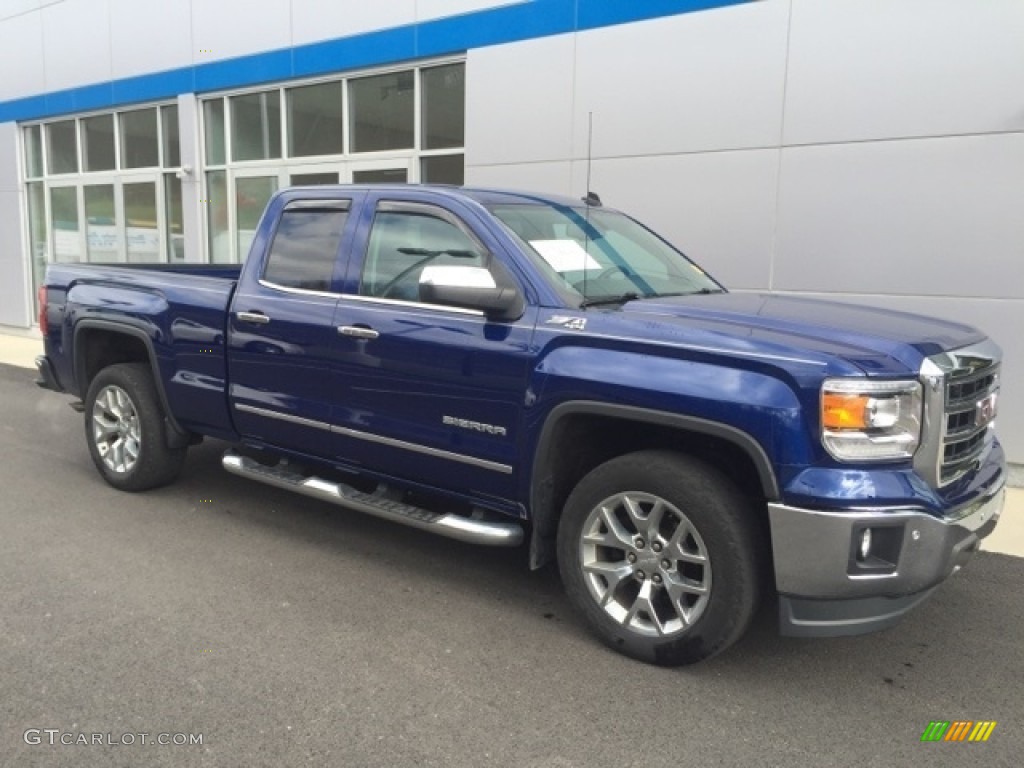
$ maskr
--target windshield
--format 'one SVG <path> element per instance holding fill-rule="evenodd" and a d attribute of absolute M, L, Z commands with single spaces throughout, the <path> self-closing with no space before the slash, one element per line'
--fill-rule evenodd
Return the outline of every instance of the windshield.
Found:
<path fill-rule="evenodd" d="M 527 252 L 568 302 L 582 306 L 658 296 L 716 292 L 722 291 L 721 287 L 681 253 L 647 229 L 624 214 L 599 208 L 572 207 L 540 202 L 523 204 L 495 204 L 488 208 L 524 245 Z"/>

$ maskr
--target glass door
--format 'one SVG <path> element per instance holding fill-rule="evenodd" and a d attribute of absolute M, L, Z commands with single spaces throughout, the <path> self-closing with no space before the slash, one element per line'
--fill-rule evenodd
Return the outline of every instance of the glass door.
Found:
<path fill-rule="evenodd" d="M 49 188 L 49 204 L 50 224 L 53 238 L 52 249 L 52 258 L 55 263 L 73 263 L 86 261 L 86 248 L 85 235 L 80 216 L 81 207 L 79 203 L 80 188 L 77 184 L 63 185 L 55 185 L 51 184 Z"/>
<path fill-rule="evenodd" d="M 117 262 L 124 261 L 123 239 L 121 229 L 122 211 L 115 181 L 111 179 L 102 183 L 91 183 L 83 186 L 84 218 L 87 258 L 89 262 Z"/>
<path fill-rule="evenodd" d="M 159 263 L 167 261 L 164 251 L 165 246 L 161 233 L 164 229 L 164 212 L 161 203 L 162 192 L 157 176 L 141 176 L 125 177 L 121 184 L 121 198 L 123 205 L 124 237 L 126 260 L 130 263 Z"/>
<path fill-rule="evenodd" d="M 287 183 L 284 171 L 277 168 L 260 168 L 233 172 L 234 195 L 231 213 L 236 260 L 240 262 L 246 258 L 257 231 L 259 222 L 268 202 L 275 192 Z"/>

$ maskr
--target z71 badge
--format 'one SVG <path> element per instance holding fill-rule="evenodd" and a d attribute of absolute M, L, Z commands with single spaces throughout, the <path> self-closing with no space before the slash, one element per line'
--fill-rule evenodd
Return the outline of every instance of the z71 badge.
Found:
<path fill-rule="evenodd" d="M 546 321 L 546 324 L 560 325 L 565 328 L 571 330 L 577 330 L 581 331 L 586 328 L 587 318 L 558 315 L 555 315 Z"/>
<path fill-rule="evenodd" d="M 473 431 L 499 436 L 507 436 L 506 427 L 498 426 L 474 421 L 445 415 L 443 418 L 443 424 Z"/>

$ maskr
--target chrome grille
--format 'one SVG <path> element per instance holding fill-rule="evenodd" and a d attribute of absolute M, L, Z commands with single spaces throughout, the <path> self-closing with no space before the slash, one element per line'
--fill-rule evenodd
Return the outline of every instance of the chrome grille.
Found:
<path fill-rule="evenodd" d="M 914 460 L 916 470 L 934 487 L 945 486 L 972 470 L 993 439 L 993 431 L 982 404 L 999 389 L 1001 351 L 992 341 L 984 342 L 927 358 L 921 368 L 924 403 L 922 441 Z"/>
<path fill-rule="evenodd" d="M 979 366 L 956 369 L 950 372 L 945 389 L 945 419 L 939 480 L 941 485 L 951 482 L 973 466 L 973 462 L 984 450 L 990 430 L 988 421 L 978 424 L 978 404 L 998 389 L 999 364 L 990 360 Z"/>

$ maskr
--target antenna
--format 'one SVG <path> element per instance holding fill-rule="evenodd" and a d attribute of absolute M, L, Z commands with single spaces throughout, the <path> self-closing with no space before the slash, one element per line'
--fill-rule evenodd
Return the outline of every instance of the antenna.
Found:
<path fill-rule="evenodd" d="M 590 210 L 592 206 L 591 178 L 592 162 L 593 118 L 593 113 L 591 110 L 588 114 L 588 134 L 586 174 L 586 195 L 583 199 L 585 206 L 585 215 L 583 275 L 583 292 L 584 300 L 588 299 L 587 286 L 587 280 L 589 253 Z"/>
<path fill-rule="evenodd" d="M 589 198 L 591 194 L 591 181 L 592 159 L 593 120 L 593 112 L 588 112 L 588 135 L 587 158 L 586 193 Z"/>

